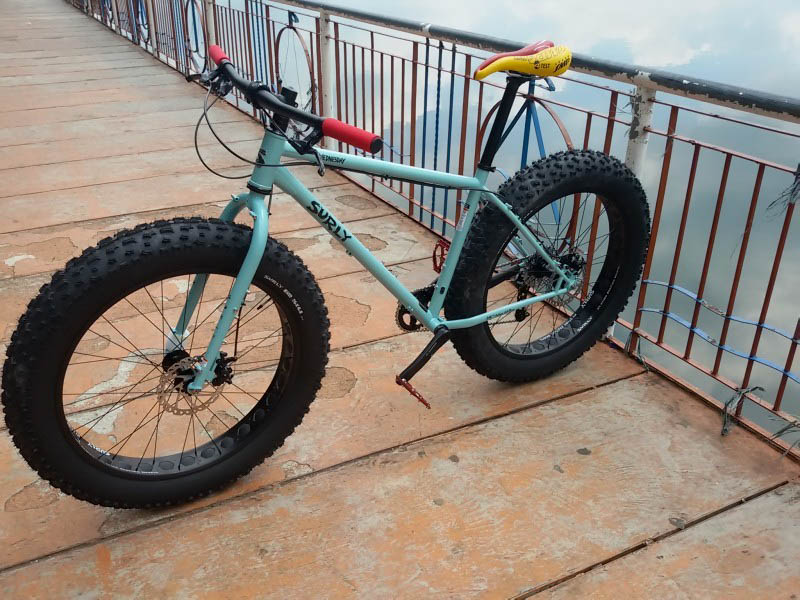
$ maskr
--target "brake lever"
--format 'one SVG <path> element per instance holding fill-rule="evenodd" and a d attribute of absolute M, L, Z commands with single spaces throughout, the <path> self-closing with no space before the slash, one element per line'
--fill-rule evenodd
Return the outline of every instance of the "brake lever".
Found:
<path fill-rule="evenodd" d="M 233 83 L 227 79 L 221 77 L 217 79 L 210 82 L 210 88 L 213 93 L 221 98 L 223 98 L 229 94 L 233 89 Z"/>
<path fill-rule="evenodd" d="M 186 80 L 191 82 L 194 81 L 199 81 L 205 85 L 209 85 L 213 80 L 217 79 L 220 75 L 220 69 L 216 69 L 209 72 L 198 73 L 186 75 Z"/>
<path fill-rule="evenodd" d="M 295 143 L 297 144 L 296 149 L 300 154 L 309 154 L 313 155 L 316 161 L 318 174 L 322 177 L 325 173 L 325 165 L 320 154 L 314 146 L 322 139 L 322 131 L 314 130 L 305 138 Z"/>
<path fill-rule="evenodd" d="M 186 76 L 187 81 L 198 81 L 202 84 L 210 88 L 213 93 L 218 96 L 223 97 L 227 96 L 233 90 L 233 83 L 222 75 L 222 70 L 218 68 L 209 72 L 193 74 Z"/>
<path fill-rule="evenodd" d="M 320 177 L 323 177 L 325 173 L 325 166 L 323 162 L 320 153 L 316 149 L 312 147 L 311 150 L 316 160 L 317 164 L 317 171 Z"/>

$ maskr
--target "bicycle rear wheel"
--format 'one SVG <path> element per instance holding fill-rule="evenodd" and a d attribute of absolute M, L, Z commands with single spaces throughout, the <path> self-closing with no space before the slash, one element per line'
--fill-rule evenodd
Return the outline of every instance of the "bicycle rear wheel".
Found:
<path fill-rule="evenodd" d="M 468 236 L 448 294 L 444 310 L 448 319 L 458 319 L 501 308 L 519 300 L 554 293 L 551 298 L 499 316 L 477 326 L 452 332 L 453 344 L 464 361 L 480 374 L 503 381 L 523 382 L 543 377 L 575 361 L 602 337 L 628 301 L 641 272 L 649 238 L 649 214 L 644 191 L 633 173 L 617 160 L 602 153 L 590 151 L 560 152 L 530 165 L 503 184 L 497 193 L 512 207 L 550 257 L 578 280 L 575 288 L 560 294 L 559 278 L 543 259 L 521 239 L 512 223 L 491 204 L 480 211 Z"/>
<path fill-rule="evenodd" d="M 301 421 L 319 387 L 327 358 L 328 322 L 322 296 L 311 274 L 286 248 L 272 239 L 240 311 L 224 342 L 213 382 L 198 394 L 190 394 L 186 386 L 207 345 L 249 244 L 250 229 L 217 221 L 190 219 L 156 223 L 117 234 L 70 262 L 32 301 L 14 334 L 3 373 L 3 403 L 13 440 L 30 465 L 57 488 L 92 503 L 122 507 L 146 507 L 182 502 L 208 493 L 243 475 L 276 450 Z M 200 274 L 208 279 L 192 319 L 186 323 L 187 337 L 179 347 L 169 329 L 177 323 L 189 289 Z"/>

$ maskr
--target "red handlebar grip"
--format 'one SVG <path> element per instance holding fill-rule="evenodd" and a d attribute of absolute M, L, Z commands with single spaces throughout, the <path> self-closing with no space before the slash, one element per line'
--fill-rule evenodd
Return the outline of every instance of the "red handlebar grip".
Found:
<path fill-rule="evenodd" d="M 381 150 L 383 143 L 381 137 L 375 134 L 345 123 L 333 118 L 327 118 L 323 120 L 322 127 L 323 135 L 331 137 L 341 142 L 349 144 L 366 152 L 374 154 Z"/>
<path fill-rule="evenodd" d="M 216 45 L 211 45 L 208 50 L 208 55 L 216 65 L 220 65 L 220 63 L 224 60 L 231 62 L 229 58 L 226 54 L 224 50 L 220 47 Z"/>

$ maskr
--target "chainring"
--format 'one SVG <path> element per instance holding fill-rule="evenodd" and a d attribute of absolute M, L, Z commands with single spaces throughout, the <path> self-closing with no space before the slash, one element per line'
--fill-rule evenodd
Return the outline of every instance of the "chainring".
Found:
<path fill-rule="evenodd" d="M 397 325 L 401 330 L 412 332 L 421 330 L 423 326 L 411 313 L 406 307 L 398 303 L 395 316 Z M 413 291 L 412 293 L 423 306 L 426 308 L 432 299 L 436 285 L 436 280 L 434 282 L 425 287 Z"/>

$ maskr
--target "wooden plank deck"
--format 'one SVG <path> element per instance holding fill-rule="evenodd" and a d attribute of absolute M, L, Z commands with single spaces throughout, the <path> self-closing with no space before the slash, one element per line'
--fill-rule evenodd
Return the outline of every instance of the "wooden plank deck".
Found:
<path fill-rule="evenodd" d="M 542 382 L 513 387 L 481 378 L 462 364 L 451 347 L 443 349 L 414 382 L 434 404 L 427 412 L 393 381 L 425 343 L 425 334 L 401 334 L 394 323 L 395 301 L 282 193 L 274 199 L 270 232 L 299 254 L 317 275 L 332 317 L 332 354 L 324 387 L 302 426 L 273 457 L 226 491 L 186 506 L 161 511 L 120 511 L 92 506 L 57 492 L 38 479 L 17 454 L 4 427 L 0 428 L 0 587 L 2 597 L 100 597 L 453 598 L 546 595 L 557 597 L 787 597 L 798 592 L 798 468 L 740 429 L 720 438 L 720 417 L 686 393 L 603 344 L 575 364 Z M 6 217 L 0 225 L 0 347 L 3 351 L 25 305 L 52 273 L 88 245 L 133 224 L 180 215 L 216 216 L 236 187 L 205 172 L 193 153 L 192 135 L 203 97 L 202 90 L 61 0 L 6 0 L 0 7 L 0 204 Z M 422 228 L 334 172 L 320 179 L 312 168 L 300 168 L 299 176 L 411 287 L 423 286 L 433 278 L 429 256 L 435 239 Z M 213 115 L 227 141 L 251 154 L 260 139 L 260 126 L 230 107 L 219 107 Z M 216 166 L 231 167 L 235 164 L 203 133 L 203 151 Z"/>

